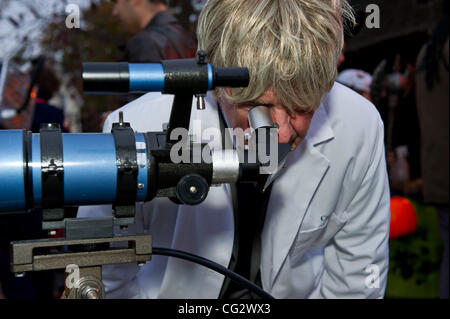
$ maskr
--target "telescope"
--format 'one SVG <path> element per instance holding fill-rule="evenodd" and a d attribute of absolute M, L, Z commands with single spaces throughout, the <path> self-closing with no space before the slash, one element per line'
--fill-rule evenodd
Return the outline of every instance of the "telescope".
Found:
<path fill-rule="evenodd" d="M 206 62 L 205 53 L 200 51 L 196 59 L 168 60 L 153 64 L 106 63 L 83 63 L 83 80 L 84 92 L 92 94 L 161 92 L 174 95 L 170 119 L 166 128 L 159 132 L 135 132 L 120 112 L 118 122 L 113 124 L 111 133 L 62 133 L 58 125 L 50 123 L 42 125 L 39 135 L 23 130 L 0 130 L 0 215 L 30 211 L 35 208 L 42 208 L 42 229 L 51 231 L 64 229 L 65 238 L 12 242 L 11 270 L 17 274 L 27 271 L 64 268 L 69 264 L 76 264 L 81 266 L 81 283 L 64 295 L 65 298 L 104 298 L 104 290 L 101 280 L 101 266 L 107 264 L 133 262 L 141 264 L 152 258 L 151 235 L 120 236 L 114 235 L 114 226 L 125 228 L 134 222 L 136 202 L 148 202 L 157 197 L 165 197 L 184 205 L 198 205 L 205 199 L 211 186 L 228 183 L 247 182 L 257 183 L 262 191 L 272 182 L 277 174 L 261 174 L 261 168 L 268 164 L 262 163 L 257 154 L 255 162 L 250 160 L 252 150 L 246 150 L 240 159 L 236 150 L 212 149 L 206 144 L 194 145 L 193 141 L 188 141 L 186 147 L 199 147 L 203 154 L 209 154 L 211 160 L 191 161 L 174 163 L 171 158 L 171 150 L 181 140 L 172 133 L 175 128 L 189 129 L 193 97 L 198 98 L 197 108 L 205 109 L 204 97 L 208 91 L 220 87 L 246 87 L 249 82 L 249 71 L 244 68 L 217 68 Z M 269 149 L 269 140 L 277 126 L 273 123 L 266 107 L 257 107 L 250 111 L 250 122 L 255 132 L 262 132 L 268 137 L 262 142 L 256 136 L 254 153 L 260 147 L 266 152 L 276 152 L 277 164 L 282 166 L 290 150 L 289 144 L 278 144 L 275 150 Z M 99 218 L 65 218 L 64 207 L 112 204 L 112 216 Z M 69 247 L 69 251 L 56 256 L 35 254 L 37 247 Z M 108 245 L 117 242 L 128 242 L 127 248 L 117 249 Z M 243 279 L 234 277 L 236 281 Z"/>

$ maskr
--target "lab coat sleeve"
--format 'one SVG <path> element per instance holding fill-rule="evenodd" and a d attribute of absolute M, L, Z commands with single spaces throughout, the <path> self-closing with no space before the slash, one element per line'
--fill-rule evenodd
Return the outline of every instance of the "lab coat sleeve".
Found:
<path fill-rule="evenodd" d="M 379 119 L 377 129 L 378 129 L 370 158 L 370 163 L 361 184 L 347 207 L 345 214 L 347 220 L 345 224 L 324 249 L 325 268 L 319 291 L 319 297 L 326 298 L 383 298 L 386 289 L 389 255 L 389 249 L 388 245 L 390 216 L 390 198 L 385 156 L 383 123 Z"/>

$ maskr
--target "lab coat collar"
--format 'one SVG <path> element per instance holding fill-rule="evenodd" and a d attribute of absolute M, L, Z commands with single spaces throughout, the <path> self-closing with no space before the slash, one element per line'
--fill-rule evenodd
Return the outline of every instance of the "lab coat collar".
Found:
<path fill-rule="evenodd" d="M 310 126 L 306 138 L 314 147 L 322 143 L 330 140 L 334 138 L 334 134 L 329 121 L 328 116 L 326 109 L 326 106 L 328 102 L 328 94 L 324 99 L 324 100 L 319 107 L 315 112 L 311 121 Z"/>
<path fill-rule="evenodd" d="M 304 219 L 307 213 L 314 213 L 307 211 L 317 189 L 329 168 L 330 162 L 315 146 L 332 140 L 334 136 L 327 114 L 324 102 L 316 111 L 311 122 L 307 137 L 289 156 L 284 172 L 275 180 L 267 212 L 265 223 L 261 237 L 262 242 L 261 261 L 261 277 L 264 289 L 272 291 L 278 275 L 287 256 L 290 251 Z"/>

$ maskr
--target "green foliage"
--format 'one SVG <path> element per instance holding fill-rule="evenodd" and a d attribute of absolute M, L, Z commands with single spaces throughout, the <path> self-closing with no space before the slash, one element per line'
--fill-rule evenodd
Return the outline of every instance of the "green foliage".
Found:
<path fill-rule="evenodd" d="M 443 247 L 439 233 L 438 219 L 436 211 L 434 207 L 425 205 L 412 201 L 417 213 L 418 219 L 418 228 L 413 234 L 391 240 L 389 244 L 390 248 L 390 262 L 386 295 L 387 298 L 439 298 L 439 277 Z"/>

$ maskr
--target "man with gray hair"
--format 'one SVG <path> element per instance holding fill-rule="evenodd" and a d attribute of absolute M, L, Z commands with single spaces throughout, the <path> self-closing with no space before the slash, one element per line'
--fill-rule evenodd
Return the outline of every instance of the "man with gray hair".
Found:
<path fill-rule="evenodd" d="M 218 89 L 206 97 L 206 110 L 192 109 L 192 119 L 201 120 L 204 127 L 227 127 L 249 129 L 248 111 L 255 106 L 269 107 L 274 122 L 279 125 L 278 141 L 291 144 L 292 151 L 281 174 L 273 183 L 270 193 L 259 194 L 253 189 L 244 190 L 237 184 L 237 197 L 231 184 L 211 188 L 206 200 L 198 206 L 181 206 L 162 198 L 136 205 L 136 223 L 130 232 L 153 234 L 154 245 L 182 250 L 207 258 L 233 270 L 256 283 L 276 298 L 383 298 L 386 286 L 388 265 L 389 193 L 383 139 L 383 124 L 373 104 L 348 88 L 335 82 L 337 75 L 337 64 L 343 44 L 343 26 L 346 19 L 354 20 L 351 8 L 345 0 L 208 0 L 200 16 L 198 27 L 199 49 L 206 51 L 209 62 L 218 67 L 247 67 L 251 75 L 248 88 Z M 108 298 L 253 298 L 252 294 L 232 284 L 221 275 L 196 264 L 173 258 L 154 256 L 151 262 L 140 268 L 135 265 L 104 266 L 103 276 Z M 120 109 L 136 131 L 150 131 L 161 128 L 161 122 L 167 122 L 173 97 L 154 93 L 149 93 Z M 111 215 L 111 206 L 81 208 L 79 216 Z M 106 121 L 104 131 L 108 132 L 119 116 L 116 110 Z"/>

